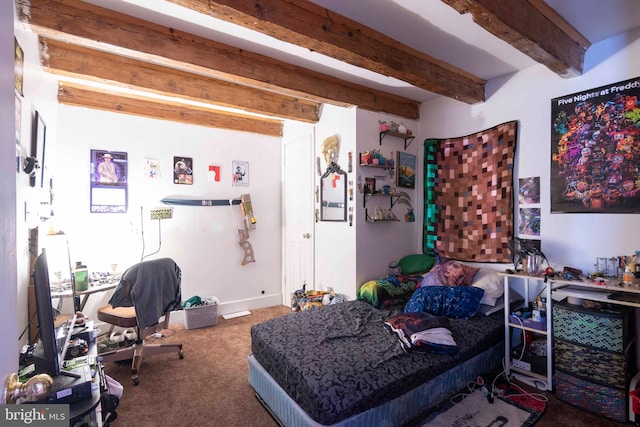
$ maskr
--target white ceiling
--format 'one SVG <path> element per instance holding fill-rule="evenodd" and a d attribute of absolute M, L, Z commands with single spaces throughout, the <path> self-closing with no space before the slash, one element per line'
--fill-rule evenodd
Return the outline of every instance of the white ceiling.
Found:
<path fill-rule="evenodd" d="M 535 64 L 534 60 L 475 24 L 469 14 L 462 15 L 439 0 L 310 0 L 315 3 L 387 35 L 402 43 L 487 80 L 515 72 Z M 253 31 L 206 16 L 161 0 L 85 0 L 88 2 L 180 30 L 188 32 L 356 83 L 419 101 L 428 100 L 436 95 L 404 82 L 367 71 Z M 638 0 L 544 0 L 593 44 L 616 35 L 640 28 L 640 5 Z"/>

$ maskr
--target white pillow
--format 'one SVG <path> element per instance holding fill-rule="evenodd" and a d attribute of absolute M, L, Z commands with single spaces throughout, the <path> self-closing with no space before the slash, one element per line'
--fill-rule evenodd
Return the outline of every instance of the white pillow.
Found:
<path fill-rule="evenodd" d="M 478 312 L 487 316 L 491 315 L 495 312 L 502 310 L 505 306 L 504 299 L 504 295 L 498 298 L 495 306 L 493 306 L 482 304 L 479 305 Z M 510 305 L 516 302 L 522 303 L 524 299 L 516 290 L 510 289 Z"/>
<path fill-rule="evenodd" d="M 504 279 L 498 275 L 496 270 L 485 268 L 480 268 L 474 277 L 471 285 L 483 289 L 485 292 L 480 302 L 481 304 L 495 306 L 497 299 L 503 295 L 504 291 Z"/>

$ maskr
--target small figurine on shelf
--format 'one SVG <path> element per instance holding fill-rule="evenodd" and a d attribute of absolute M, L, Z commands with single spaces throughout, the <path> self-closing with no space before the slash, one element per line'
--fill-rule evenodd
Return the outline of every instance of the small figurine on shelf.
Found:
<path fill-rule="evenodd" d="M 368 151 L 367 151 L 361 155 L 361 164 L 370 164 L 372 159 L 372 156 L 370 152 Z"/>
<path fill-rule="evenodd" d="M 386 163 L 389 167 L 393 167 L 395 162 L 393 158 L 393 152 L 391 152 L 391 154 L 389 158 L 387 159 Z"/>
<path fill-rule="evenodd" d="M 393 121 L 391 121 L 390 126 L 390 130 L 393 132 L 399 132 L 398 127 L 399 129 L 399 124 Z"/>
<path fill-rule="evenodd" d="M 407 129 L 405 125 L 401 122 L 398 126 L 398 132 L 403 134 L 406 133 Z"/>
<path fill-rule="evenodd" d="M 386 121 L 379 121 L 380 126 L 380 130 L 381 132 L 385 132 L 390 130 L 390 126 L 388 125 Z"/>
<path fill-rule="evenodd" d="M 408 208 L 407 211 L 407 213 L 405 215 L 405 221 L 408 222 L 414 222 L 415 220 L 415 216 L 412 208 Z"/>

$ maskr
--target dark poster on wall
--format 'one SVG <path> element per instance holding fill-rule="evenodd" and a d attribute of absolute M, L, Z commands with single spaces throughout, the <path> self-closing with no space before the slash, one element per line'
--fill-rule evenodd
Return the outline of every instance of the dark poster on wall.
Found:
<path fill-rule="evenodd" d="M 552 99 L 551 160 L 551 213 L 640 213 L 640 77 Z"/>
<path fill-rule="evenodd" d="M 127 169 L 128 164 L 126 152 L 119 152 L 103 150 L 90 150 L 90 212 L 95 213 L 126 213 L 128 196 L 127 191 Z"/>

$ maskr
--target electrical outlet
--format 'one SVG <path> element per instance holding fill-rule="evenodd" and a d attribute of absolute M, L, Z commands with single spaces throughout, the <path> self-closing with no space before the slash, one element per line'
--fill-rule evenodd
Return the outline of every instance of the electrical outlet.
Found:
<path fill-rule="evenodd" d="M 172 213 L 173 209 L 171 208 L 159 208 L 155 209 L 151 209 L 150 214 L 151 220 L 155 220 L 168 219 L 172 218 Z"/>

